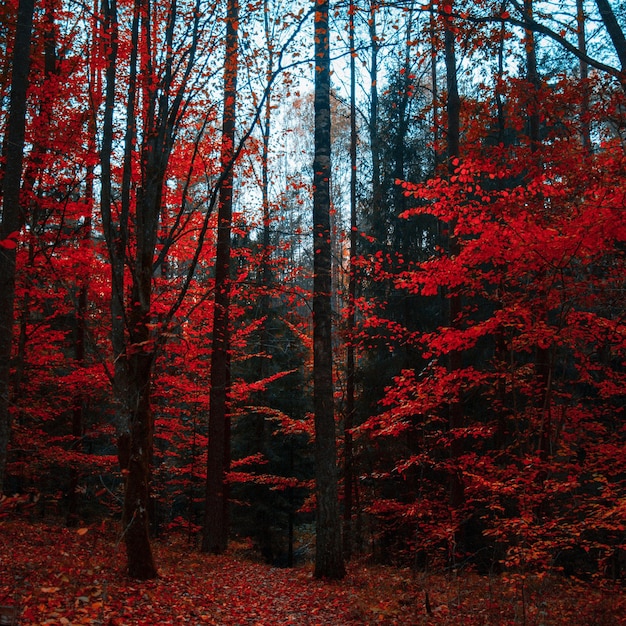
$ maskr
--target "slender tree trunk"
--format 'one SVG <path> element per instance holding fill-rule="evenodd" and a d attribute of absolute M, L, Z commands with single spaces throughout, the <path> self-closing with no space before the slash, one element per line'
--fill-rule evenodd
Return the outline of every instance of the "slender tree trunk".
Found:
<path fill-rule="evenodd" d="M 508 412 L 506 405 L 507 386 L 506 381 L 506 373 L 509 368 L 509 353 L 504 328 L 499 328 L 495 337 L 495 357 L 500 374 L 497 381 L 494 407 L 497 412 L 497 422 L 494 437 L 494 445 L 497 450 L 504 446 L 507 425 L 506 420 Z M 497 126 L 495 130 L 495 143 L 504 145 L 506 128 L 505 119 L 505 103 L 502 96 L 502 90 L 504 75 L 504 55 L 506 36 L 506 25 L 504 20 L 500 28 L 498 43 L 498 67 L 495 84 L 494 93 L 497 115 Z M 500 284 L 499 295 L 503 294 L 504 285 Z M 502 12 L 506 6 L 503 1 Z"/>
<path fill-rule="evenodd" d="M 272 100 L 271 83 L 275 68 L 275 49 L 272 40 L 272 30 L 269 0 L 264 0 L 264 31 L 268 57 L 267 68 L 267 78 L 266 97 L 263 127 L 262 165 L 262 195 L 263 217 L 263 257 L 261 270 L 262 292 L 263 304 L 261 313 L 264 317 L 269 312 L 269 291 L 272 279 L 271 260 L 271 219 L 269 186 L 270 182 L 269 177 L 270 165 L 269 161 L 270 147 L 270 138 L 272 123 L 272 111 L 274 107 Z M 262 352 L 267 347 L 262 345 Z M 262 363 L 266 363 L 266 359 L 262 359 Z M 266 374 L 262 372 L 262 379 Z M 266 332 L 264 336 L 268 339 Z"/>
<path fill-rule="evenodd" d="M 345 574 L 342 547 L 337 483 L 336 440 L 333 395 L 332 348 L 332 314 L 330 197 L 331 157 L 330 67 L 328 0 L 317 1 L 315 13 L 315 155 L 313 165 L 314 174 L 313 223 L 314 249 L 313 320 L 315 452 L 316 463 L 316 543 L 315 576 L 340 580 Z"/>
<path fill-rule="evenodd" d="M 238 21 L 239 7 L 238 0 L 227 0 L 223 127 L 221 158 L 222 172 L 228 170 L 220 189 L 215 279 L 215 299 L 211 364 L 211 379 L 208 434 L 208 449 L 204 528 L 202 544 L 202 551 L 218 554 L 225 551 L 228 541 L 228 486 L 226 477 L 230 464 L 230 417 L 228 413 L 228 397 L 230 386 L 230 303 L 231 285 L 230 268 L 233 191 L 233 168 L 237 94 L 238 48 Z"/>
<path fill-rule="evenodd" d="M 440 136 L 439 129 L 439 97 L 438 82 L 437 61 L 438 53 L 435 36 L 436 32 L 436 17 L 435 6 L 431 2 L 429 10 L 430 59 L 431 67 L 432 109 L 433 149 L 433 172 L 437 169 L 439 162 L 438 145 Z"/>
<path fill-rule="evenodd" d="M 343 534 L 345 559 L 350 559 L 352 554 L 352 528 L 354 475 L 353 462 L 353 439 L 351 430 L 355 420 L 355 357 L 354 334 L 356 322 L 356 314 L 355 310 L 357 278 L 356 273 L 357 219 L 357 138 L 356 115 L 356 64 L 354 15 L 356 8 L 352 0 L 349 7 L 349 45 L 351 54 L 350 65 L 350 165 L 351 169 L 350 182 L 350 240 L 348 302 L 346 366 L 346 405 L 344 423 L 344 468 L 343 479 L 344 489 Z"/>
<path fill-rule="evenodd" d="M 111 165 L 113 146 L 113 113 L 115 105 L 116 89 L 115 71 L 118 60 L 118 29 L 116 0 L 103 0 L 103 25 L 104 49 L 108 50 L 106 63 L 104 94 L 104 109 L 100 155 L 100 210 L 111 269 L 111 340 L 113 352 L 113 395 L 115 402 L 115 421 L 118 443 L 118 455 L 121 467 L 125 468 L 128 455 L 123 444 L 128 435 L 127 420 L 128 413 L 126 383 L 128 379 L 125 347 L 124 266 L 126 243 L 125 217 L 127 213 L 127 206 L 122 201 L 122 214 L 117 226 L 113 218 L 112 201 L 113 182 Z M 136 38 L 133 36 L 133 51 L 136 47 Z M 121 189 L 123 198 L 125 192 L 124 184 Z M 135 93 L 131 85 L 129 94 Z"/>
<path fill-rule="evenodd" d="M 402 91 L 397 102 L 397 125 L 395 143 L 393 151 L 394 165 L 394 180 L 405 180 L 405 149 L 409 124 L 407 113 L 410 101 L 411 77 L 411 63 L 414 52 L 412 48 L 413 4 L 406 6 L 406 26 L 405 47 L 403 63 L 403 72 L 401 76 Z M 407 207 L 407 199 L 400 185 L 394 185 L 394 195 L 395 215 L 401 215 Z M 409 254 L 410 241 L 408 229 L 402 228 L 400 236 L 402 254 Z M 410 299 L 405 299 L 405 315 L 406 323 L 409 324 L 410 308 Z"/>
<path fill-rule="evenodd" d="M 84 367 L 86 362 L 86 324 L 88 309 L 88 294 L 89 278 L 85 274 L 78 282 L 78 292 L 75 315 L 75 361 L 79 367 Z M 80 389 L 75 393 L 72 412 L 72 430 L 73 442 L 72 446 L 74 451 L 82 451 L 83 447 L 84 421 L 85 408 L 88 398 L 86 390 Z M 91 240 L 92 210 L 94 195 L 94 168 L 90 165 L 87 170 L 85 196 L 86 209 L 84 217 L 83 232 L 81 243 L 84 247 L 89 246 Z M 76 467 L 72 467 L 70 471 L 69 500 L 66 522 L 67 526 L 74 526 L 78 524 L 80 499 L 78 489 L 80 474 Z M 95 153 L 95 129 L 91 123 L 89 139 L 94 144 L 90 146 L 90 154 Z"/>
<path fill-rule="evenodd" d="M 260 272 L 258 280 L 260 295 L 256 312 L 257 318 L 261 320 L 262 325 L 260 329 L 259 351 L 262 356 L 259 360 L 258 373 L 258 380 L 264 380 L 268 374 L 268 356 L 271 350 L 271 336 L 269 326 L 271 302 L 270 293 L 272 279 L 271 252 L 271 213 L 269 188 L 270 182 L 270 140 L 272 124 L 272 111 L 274 107 L 271 95 L 270 81 L 274 71 L 274 57 L 275 53 L 272 42 L 272 21 L 269 4 L 269 0 L 264 0 L 264 31 L 267 57 L 267 86 L 264 116 L 262 122 L 261 189 L 263 221 Z M 256 415 L 254 425 L 257 452 L 265 453 L 265 416 L 262 411 Z M 262 404 L 266 395 L 264 391 L 258 395 Z"/>
<path fill-rule="evenodd" d="M 619 60 L 622 69 L 620 80 L 622 87 L 626 92 L 626 37 L 622 29 L 608 0 L 596 0 L 596 4 L 600 13 L 603 22 L 613 44 Z"/>
<path fill-rule="evenodd" d="M 453 175 L 460 152 L 460 98 L 458 88 L 457 76 L 454 26 L 450 17 L 453 5 L 452 0 L 446 1 L 450 8 L 450 12 L 444 12 L 444 40 L 447 90 L 447 154 L 449 174 Z M 463 503 L 465 498 L 463 481 L 458 471 L 453 469 L 450 478 L 450 505 L 457 510 Z M 463 413 L 462 406 L 462 400 L 458 398 L 449 404 L 448 411 L 449 430 L 453 430 L 461 426 Z M 453 294 L 448 297 L 448 324 L 452 327 L 458 325 L 458 318 L 461 312 L 461 296 Z M 457 256 L 460 251 L 460 243 L 455 233 L 456 221 L 454 220 L 447 225 L 448 233 L 448 251 L 451 256 Z M 454 350 L 449 353 L 447 366 L 450 373 L 462 369 L 462 353 L 458 350 Z M 454 439 L 450 451 L 453 460 L 462 453 L 457 439 Z"/>
<path fill-rule="evenodd" d="M 372 165 L 372 215 L 376 216 L 382 201 L 382 193 L 380 151 L 380 139 L 378 129 L 378 111 L 379 107 L 378 84 L 378 57 L 380 46 L 377 31 L 377 15 L 379 8 L 379 4 L 371 0 L 369 11 L 369 31 L 371 51 L 370 55 L 370 115 L 369 124 Z"/>
<path fill-rule="evenodd" d="M 20 202 L 20 194 L 22 173 L 27 101 L 28 76 L 30 65 L 30 52 L 34 6 L 34 0 L 20 0 L 18 6 L 17 25 L 15 37 L 12 64 L 11 89 L 7 126 L 3 145 L 4 169 L 2 173 L 2 220 L 0 226 L 0 241 L 5 244 L 0 246 L 0 495 L 3 492 L 9 442 L 11 430 L 11 417 L 9 403 L 11 355 L 13 340 L 16 264 L 16 249 L 11 243 L 7 244 L 7 240 L 10 235 L 16 237 L 24 222 L 24 210 Z"/>
<path fill-rule="evenodd" d="M 582 97 L 580 113 L 581 123 L 581 136 L 584 152 L 588 154 L 591 150 L 591 128 L 589 116 L 590 110 L 590 97 L 588 80 L 589 76 L 589 69 L 588 64 L 582 57 L 579 61 L 579 65 L 582 93 Z M 577 24 L 578 46 L 580 51 L 583 55 L 587 55 L 586 21 L 586 17 L 584 7 L 584 0 L 576 0 L 577 8 Z"/>
<path fill-rule="evenodd" d="M 447 142 L 447 160 L 448 174 L 451 179 L 457 166 L 460 153 L 460 98 L 458 89 L 455 42 L 456 37 L 454 25 L 451 16 L 453 12 L 453 0 L 445 0 L 445 4 L 442 8 L 444 29 L 444 56 L 446 71 L 446 98 L 447 124 L 445 130 Z M 449 451 L 450 462 L 448 492 L 449 505 L 456 522 L 449 558 L 452 564 L 456 563 L 457 551 L 464 542 L 464 528 L 457 515 L 465 501 L 464 480 L 457 461 L 462 452 L 462 445 L 454 431 L 462 426 L 463 418 L 463 400 L 459 389 L 459 397 L 453 399 L 447 404 L 448 418 L 448 428 L 451 439 Z M 458 327 L 462 304 L 460 295 L 455 293 L 443 293 L 448 307 L 442 313 L 448 327 Z M 456 233 L 456 217 L 444 225 L 448 235 L 444 238 L 450 257 L 459 256 L 461 243 Z M 452 350 L 448 353 L 447 368 L 451 374 L 462 369 L 462 351 Z"/>
<path fill-rule="evenodd" d="M 124 269 L 126 261 L 131 180 L 126 174 L 122 178 L 122 208 L 118 220 L 113 220 L 111 191 L 112 187 L 111 161 L 113 141 L 113 111 L 116 93 L 115 70 L 117 62 L 118 38 L 117 6 L 114 0 L 104 6 L 105 24 L 108 48 L 105 95 L 105 107 L 101 153 L 101 208 L 104 230 L 111 263 L 112 283 L 111 307 L 114 362 L 113 386 L 116 403 L 116 420 L 119 462 L 124 478 L 124 499 L 122 517 L 122 535 L 126 546 L 128 573 L 132 578 L 144 580 L 156 577 L 158 573 L 150 544 L 149 524 L 150 480 L 153 445 L 153 418 L 150 405 L 150 395 L 155 349 L 149 330 L 153 260 L 164 170 L 163 161 L 167 159 L 167 150 L 162 145 L 155 145 L 155 133 L 148 127 L 142 150 L 142 192 L 136 196 L 136 249 L 132 271 L 132 287 L 127 310 L 125 304 Z M 131 41 L 130 79 L 127 106 L 127 130 L 125 140 L 124 173 L 128 171 L 134 136 L 136 69 L 139 35 L 140 13 L 149 24 L 149 11 L 142 11 L 139 2 L 134 7 Z M 158 124 L 153 115 L 149 116 L 150 124 Z"/>
<path fill-rule="evenodd" d="M 539 168 L 541 156 L 538 151 L 540 146 L 541 137 L 540 130 L 540 109 L 541 105 L 540 90 L 540 80 L 537 63 L 535 34 L 532 30 L 526 29 L 525 36 L 526 77 L 530 94 L 527 114 L 528 122 L 528 137 L 531 153 L 535 162 L 530 164 L 532 168 Z M 551 398 L 551 383 L 552 379 L 551 348 L 537 345 L 535 349 L 535 365 L 539 389 L 536 405 L 542 421 L 539 426 L 539 451 L 544 455 L 550 452 L 552 433 Z M 525 19 L 530 22 L 534 17 L 534 0 L 524 0 Z M 536 315 L 542 322 L 546 321 L 547 315 L 545 311 L 537 310 Z M 537 283 L 541 285 L 543 276 L 539 276 Z"/>
<path fill-rule="evenodd" d="M 528 107 L 528 121 L 529 129 L 528 133 L 532 151 L 536 150 L 538 146 L 540 134 L 539 92 L 540 81 L 537 66 L 535 39 L 535 33 L 530 29 L 526 29 L 525 34 L 526 72 L 526 77 L 531 89 L 531 96 Z M 526 19 L 530 21 L 533 19 L 533 0 L 524 0 L 524 8 Z"/>
<path fill-rule="evenodd" d="M 28 248 L 28 260 L 25 271 L 32 272 L 38 252 L 34 235 L 38 230 L 42 214 L 41 205 L 44 193 L 41 181 L 45 157 L 51 148 L 52 128 L 54 117 L 54 106 L 56 101 L 59 70 L 56 53 L 56 44 L 54 14 L 53 8 L 49 5 L 44 8 L 45 14 L 42 33 L 44 58 L 43 74 L 40 78 L 46 85 L 37 101 L 34 123 L 38 130 L 32 141 L 29 157 L 24 169 L 21 194 L 30 201 L 24 211 L 24 218 L 31 235 L 26 244 Z M 19 398 L 24 382 L 28 336 L 28 325 L 31 318 L 31 291 L 26 290 L 19 305 L 17 353 L 14 360 L 15 365 L 12 395 L 9 397 Z M 38 185 L 39 191 L 35 191 Z"/>
<path fill-rule="evenodd" d="M 504 72 L 504 55 L 506 35 L 506 23 L 503 21 L 500 28 L 498 43 L 498 68 L 494 92 L 497 112 L 497 143 L 504 143 L 505 139 L 505 105 L 502 96 L 502 91 Z M 503 13 L 505 9 L 505 4 L 503 2 L 502 9 Z"/>

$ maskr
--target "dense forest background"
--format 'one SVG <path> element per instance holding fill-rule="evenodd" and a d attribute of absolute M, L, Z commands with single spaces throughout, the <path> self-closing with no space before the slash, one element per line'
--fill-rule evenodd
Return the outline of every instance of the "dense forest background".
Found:
<path fill-rule="evenodd" d="M 0 9 L 0 128 L 3 136 L 0 270 L 0 516 L 19 510 L 77 525 L 113 517 L 135 558 L 129 570 L 141 579 L 156 574 L 149 539 L 181 529 L 205 551 L 221 553 L 231 538 L 245 539 L 270 564 L 289 565 L 313 557 L 320 496 L 320 466 L 329 467 L 342 527 L 341 559 L 365 554 L 380 562 L 432 569 L 466 567 L 485 573 L 511 568 L 621 579 L 626 571 L 626 266 L 626 6 L 606 0 L 522 0 L 331 2 L 327 24 L 320 16 L 320 2 L 176 0 L 8 1 Z M 318 59 L 328 33 L 330 88 L 330 236 L 331 302 L 334 451 L 321 438 L 313 391 L 320 362 L 312 318 L 319 236 L 314 210 L 320 121 Z M 337 564 L 320 575 L 343 576 Z"/>

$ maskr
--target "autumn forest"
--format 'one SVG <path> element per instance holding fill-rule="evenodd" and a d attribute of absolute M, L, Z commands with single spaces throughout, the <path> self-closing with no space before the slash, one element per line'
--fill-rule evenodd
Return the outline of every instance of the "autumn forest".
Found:
<path fill-rule="evenodd" d="M 0 624 L 26 623 L 397 624 L 617 624 L 626 607 L 626 161 L 626 5 L 611 0 L 339 0 L 8 0 L 0 8 Z M 265 593 L 265 608 L 256 609 L 245 580 Z M 212 606 L 190 581 L 201 574 Z M 294 598 L 300 613 L 280 603 L 280 594 Z M 171 614 L 154 608 L 161 597 Z"/>

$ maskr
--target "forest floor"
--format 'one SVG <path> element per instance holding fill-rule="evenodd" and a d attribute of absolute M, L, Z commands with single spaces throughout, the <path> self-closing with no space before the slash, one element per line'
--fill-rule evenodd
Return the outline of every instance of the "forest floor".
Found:
<path fill-rule="evenodd" d="M 236 548 L 223 556 L 202 556 L 182 537 L 171 537 L 154 545 L 161 575 L 157 580 L 141 583 L 127 578 L 124 573 L 125 556 L 112 531 L 104 532 L 101 526 L 69 529 L 62 526 L 17 520 L 0 520 L 0 606 L 18 606 L 20 625 L 60 625 L 93 624 L 104 626 L 159 625 L 217 625 L 296 626 L 400 625 L 522 625 L 616 626 L 626 623 L 626 587 L 605 583 L 588 584 L 553 576 L 514 576 L 482 577 L 474 574 L 434 575 L 358 562 L 349 564 L 347 577 L 342 582 L 324 582 L 313 578 L 311 565 L 285 570 L 250 561 Z"/>

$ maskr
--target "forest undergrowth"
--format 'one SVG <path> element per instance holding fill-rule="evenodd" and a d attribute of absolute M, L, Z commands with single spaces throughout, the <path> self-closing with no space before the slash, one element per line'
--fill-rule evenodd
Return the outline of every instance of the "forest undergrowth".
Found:
<path fill-rule="evenodd" d="M 405 569 L 377 566 L 360 559 L 349 564 L 347 577 L 341 583 L 315 580 L 311 566 L 305 565 L 292 569 L 272 567 L 250 559 L 248 547 L 235 544 L 225 556 L 201 555 L 187 537 L 175 535 L 154 544 L 161 571 L 158 580 L 140 583 L 124 575 L 125 557 L 115 529 L 100 525 L 70 529 L 63 526 L 18 520 L 0 520 L 0 605 L 17 607 L 20 625 L 54 625 L 95 624 L 103 626 L 160 625 L 305 625 L 336 626 L 364 624 L 399 625 L 530 625 L 616 626 L 626 623 L 626 588 L 606 581 L 583 582 L 552 575 L 510 573 L 486 577 L 466 571 L 443 574 L 416 572 Z"/>

